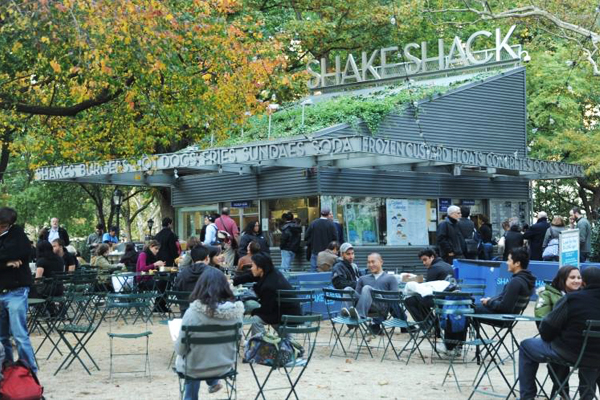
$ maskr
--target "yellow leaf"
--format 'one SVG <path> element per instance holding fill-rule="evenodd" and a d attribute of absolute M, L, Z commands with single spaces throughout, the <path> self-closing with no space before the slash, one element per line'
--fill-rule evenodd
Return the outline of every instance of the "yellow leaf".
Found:
<path fill-rule="evenodd" d="M 49 43 L 50 41 L 48 37 L 44 36 L 40 39 L 42 43 Z"/>
<path fill-rule="evenodd" d="M 50 65 L 56 74 L 61 72 L 61 68 L 59 63 L 55 60 L 57 59 L 52 59 L 54 60 L 50 61 Z"/>

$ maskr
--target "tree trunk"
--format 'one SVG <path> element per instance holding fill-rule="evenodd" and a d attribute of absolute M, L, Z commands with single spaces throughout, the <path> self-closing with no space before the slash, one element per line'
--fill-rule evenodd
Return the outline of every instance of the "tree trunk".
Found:
<path fill-rule="evenodd" d="M 171 188 L 161 188 L 157 191 L 158 193 L 157 198 L 159 203 L 161 219 L 168 217 L 175 221 L 175 210 L 171 203 Z M 161 221 L 156 221 L 157 226 L 161 226 Z M 174 232 L 175 230 L 175 222 L 174 224 Z"/>

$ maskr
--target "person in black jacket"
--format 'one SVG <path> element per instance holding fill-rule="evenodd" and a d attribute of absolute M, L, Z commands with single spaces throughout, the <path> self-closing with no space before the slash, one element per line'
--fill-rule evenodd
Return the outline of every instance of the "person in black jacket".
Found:
<path fill-rule="evenodd" d="M 588 320 L 600 320 L 600 269 L 596 267 L 588 267 L 582 271 L 583 290 L 568 293 L 557 303 L 553 309 L 542 321 L 539 328 L 540 337 L 527 339 L 521 342 L 519 356 L 519 370 L 520 398 L 526 400 L 535 399 L 537 391 L 535 378 L 539 364 L 554 360 L 561 361 L 575 362 L 582 348 L 584 337 L 582 333 Z M 600 339 L 594 338 L 589 338 L 579 371 L 579 395 L 582 400 L 594 398 L 596 380 L 600 374 L 600 363 L 597 358 L 600 353 Z"/>
<path fill-rule="evenodd" d="M 44 229 L 41 233 L 39 240 L 45 240 L 51 242 L 56 239 L 59 238 L 63 240 L 65 246 L 68 246 L 70 243 L 70 239 L 67 230 L 64 228 L 59 226 L 59 219 L 55 217 L 52 217 L 50 227 L 42 228 Z"/>
<path fill-rule="evenodd" d="M 174 288 L 176 291 L 191 292 L 193 291 L 198 280 L 208 266 L 210 258 L 209 255 L 209 248 L 203 245 L 195 246 L 191 251 L 191 255 L 193 264 L 180 271 L 177 276 L 174 283 Z M 184 304 L 179 305 L 182 317 L 188 307 L 188 306 Z"/>
<path fill-rule="evenodd" d="M 282 215 L 285 222 L 281 229 L 282 234 L 280 241 L 281 259 L 282 257 L 281 268 L 284 271 L 289 271 L 291 266 L 292 261 L 300 249 L 302 227 L 294 221 L 294 216 L 292 212 L 289 212 Z"/>
<path fill-rule="evenodd" d="M 260 307 L 252 310 L 250 321 L 252 322 L 251 335 L 264 332 L 264 325 L 270 325 L 276 327 L 280 324 L 282 315 L 303 315 L 300 306 L 296 303 L 282 303 L 279 308 L 277 294 L 278 290 L 289 290 L 294 289 L 280 271 L 276 270 L 270 257 L 264 253 L 260 253 L 252 256 L 252 263 L 251 274 L 243 275 L 234 279 L 234 285 L 255 281 L 253 289 L 259 300 Z"/>
<path fill-rule="evenodd" d="M 65 273 L 65 266 L 64 259 L 54 252 L 52 244 L 44 240 L 37 243 L 36 275 L 36 279 L 43 277 L 46 278 L 54 278 L 57 274 Z M 64 288 L 61 282 L 56 283 L 48 286 L 44 289 L 43 293 L 38 293 L 44 297 L 53 296 L 59 296 L 63 294 Z"/>
<path fill-rule="evenodd" d="M 491 260 L 493 257 L 493 248 L 494 244 L 492 228 L 491 224 L 489 223 L 489 219 L 486 215 L 480 214 L 477 217 L 478 225 L 477 232 L 478 232 L 481 243 L 479 247 L 479 258 L 485 260 Z"/>
<path fill-rule="evenodd" d="M 125 246 L 125 252 L 118 262 L 124 264 L 129 272 L 135 272 L 136 270 L 137 262 L 139 255 L 137 251 L 134 243 L 129 242 Z"/>
<path fill-rule="evenodd" d="M 253 241 L 257 241 L 260 245 L 262 252 L 269 254 L 270 252 L 270 248 L 268 243 L 262 231 L 259 221 L 252 221 L 247 224 L 240 239 L 238 250 L 238 254 L 239 258 L 244 257 L 247 253 L 247 248 L 249 243 Z"/>
<path fill-rule="evenodd" d="M 465 246 L 466 251 L 464 255 L 467 259 L 477 259 L 477 242 L 474 237 L 475 230 L 475 226 L 473 221 L 469 218 L 470 214 L 470 208 L 467 206 L 461 206 L 460 208 L 461 218 L 459 218 L 456 225 L 460 231 L 462 236 L 465 241 L 466 248 Z"/>
<path fill-rule="evenodd" d="M 162 230 L 155 236 L 154 240 L 158 241 L 160 245 L 159 253 L 157 254 L 157 258 L 164 261 L 166 266 L 171 266 L 175 265 L 175 259 L 178 257 L 179 253 L 177 245 L 177 237 L 172 230 L 172 219 L 168 217 L 162 219 Z"/>
<path fill-rule="evenodd" d="M 333 221 L 330 219 L 331 211 L 329 207 L 323 207 L 321 210 L 321 217 L 311 222 L 305 234 L 305 240 L 307 247 L 307 255 L 310 254 L 311 272 L 317 272 L 317 258 L 319 253 L 327 248 L 332 241 L 338 241 L 337 229 Z"/>
<path fill-rule="evenodd" d="M 458 220 L 460 216 L 460 208 L 457 206 L 450 206 L 448 209 L 448 215 L 445 220 L 441 222 L 438 226 L 436 234 L 437 240 L 437 244 L 439 248 L 442 259 L 448 264 L 452 265 L 454 259 L 463 258 L 466 251 L 466 245 L 461 233 L 457 225 Z"/>
<path fill-rule="evenodd" d="M 511 279 L 504 287 L 500 294 L 491 298 L 481 298 L 481 304 L 475 307 L 475 313 L 488 314 L 494 313 L 501 314 L 512 314 L 516 312 L 515 308 L 520 296 L 531 296 L 535 285 L 536 277 L 528 270 L 529 258 L 527 251 L 523 248 L 514 248 L 509 252 L 507 261 L 508 271 L 513 274 Z"/>
<path fill-rule="evenodd" d="M 31 271 L 29 267 L 30 243 L 22 227 L 15 225 L 18 216 L 14 209 L 3 206 L 0 210 L 0 340 L 5 350 L 5 354 L 8 361 L 13 361 L 13 351 L 10 336 L 12 336 L 17 346 L 19 359 L 27 363 L 32 370 L 37 373 L 37 366 L 32 346 L 29 337 L 27 327 L 27 315 L 28 305 L 27 300 L 32 280 Z"/>
<path fill-rule="evenodd" d="M 349 243 L 345 243 L 340 246 L 341 258 L 336 262 L 332 268 L 332 275 L 331 273 L 332 284 L 335 289 L 341 289 L 341 290 L 350 288 L 355 289 L 360 275 L 359 269 L 354 262 L 355 255 L 353 246 Z"/>
<path fill-rule="evenodd" d="M 440 280 L 445 280 L 449 276 L 454 277 L 454 271 L 452 266 L 444 262 L 441 258 L 437 257 L 436 253 L 431 249 L 427 248 L 420 251 L 418 255 L 419 258 L 427 269 L 427 273 L 425 279 L 428 282 Z"/>
<path fill-rule="evenodd" d="M 523 238 L 528 240 L 529 244 L 530 256 L 530 260 L 542 260 L 543 246 L 543 242 L 545 237 L 546 231 L 550 228 L 550 224 L 548 221 L 546 212 L 540 211 L 538 214 L 538 219 L 536 223 L 530 226 L 528 230 L 524 233 Z"/>
<path fill-rule="evenodd" d="M 509 221 L 509 230 L 505 234 L 505 245 L 503 255 L 503 261 L 507 261 L 510 250 L 518 248 L 523 248 L 524 244 L 524 239 L 523 235 L 520 231 L 519 221 L 515 217 Z"/>

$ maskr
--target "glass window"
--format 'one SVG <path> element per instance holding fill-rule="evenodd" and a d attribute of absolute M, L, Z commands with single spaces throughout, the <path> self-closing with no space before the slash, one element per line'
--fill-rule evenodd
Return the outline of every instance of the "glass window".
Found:
<path fill-rule="evenodd" d="M 517 217 L 522 225 L 527 222 L 528 210 L 528 204 L 526 201 L 510 200 L 490 200 L 491 217 L 490 219 L 492 226 L 494 237 L 500 237 L 505 232 L 502 228 L 502 222 L 511 218 Z"/>
<path fill-rule="evenodd" d="M 294 213 L 294 216 L 300 220 L 299 222 L 302 227 L 302 238 L 304 238 L 304 233 L 309 223 L 319 217 L 319 200 L 317 196 L 281 199 L 266 200 L 262 203 L 266 210 L 266 218 L 268 218 L 269 228 L 269 233 L 271 246 L 278 247 L 280 244 L 281 231 L 280 229 L 283 224 L 282 214 L 290 211 Z"/>
<path fill-rule="evenodd" d="M 230 204 L 232 203 L 224 203 L 224 206 L 230 207 L 230 217 L 235 221 L 239 228 L 240 232 L 243 231 L 246 225 L 251 222 L 255 222 L 259 220 L 259 209 L 257 201 L 252 201 L 248 203 L 248 207 L 232 207 Z"/>
<path fill-rule="evenodd" d="M 208 205 L 204 205 L 193 207 L 180 208 L 178 211 L 178 228 L 179 238 L 186 241 L 188 237 L 193 236 L 200 237 L 201 231 L 204 224 L 204 216 L 208 214 L 217 213 L 219 212 L 218 204 L 212 204 Z"/>

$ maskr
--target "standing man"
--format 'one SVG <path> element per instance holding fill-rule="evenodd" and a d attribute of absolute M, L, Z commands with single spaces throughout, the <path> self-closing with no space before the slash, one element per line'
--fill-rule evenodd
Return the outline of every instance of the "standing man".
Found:
<path fill-rule="evenodd" d="M 298 252 L 300 248 L 301 236 L 302 229 L 294 220 L 294 216 L 292 212 L 282 214 L 282 216 L 285 222 L 281 230 L 282 233 L 280 242 L 281 256 L 282 260 L 281 265 L 281 269 L 285 271 L 289 271 L 291 267 L 291 262 Z"/>
<path fill-rule="evenodd" d="M 465 247 L 466 251 L 465 256 L 468 259 L 477 259 L 477 253 L 478 243 L 474 237 L 475 229 L 474 222 L 469 218 L 470 214 L 470 208 L 467 206 L 461 206 L 460 208 L 461 218 L 457 222 L 457 226 L 461 233 L 461 234 L 465 241 Z"/>
<path fill-rule="evenodd" d="M 69 236 L 65 228 L 59 226 L 59 218 L 53 217 L 50 223 L 50 228 L 46 228 L 46 232 L 44 232 L 42 239 L 51 242 L 58 238 L 62 239 L 67 247 L 70 243 Z"/>
<path fill-rule="evenodd" d="M 32 346 L 28 335 L 27 326 L 28 295 L 32 281 L 31 271 L 29 267 L 30 245 L 29 240 L 21 227 L 16 225 L 17 214 L 14 209 L 3 206 L 0 210 L 0 341 L 4 347 L 6 359 L 13 362 L 13 351 L 10 336 L 12 336 L 17 346 L 19 359 L 24 361 L 37 373 L 37 367 Z"/>
<path fill-rule="evenodd" d="M 423 264 L 427 269 L 425 281 L 428 282 L 440 280 L 445 280 L 449 276 L 454 276 L 454 271 L 452 266 L 446 263 L 440 258 L 438 258 L 435 252 L 431 249 L 427 248 L 420 251 L 418 255 Z"/>
<path fill-rule="evenodd" d="M 223 243 L 225 261 L 224 263 L 226 268 L 231 268 L 234 264 L 236 249 L 239 242 L 239 229 L 236 223 L 230 216 L 230 209 L 227 207 L 223 207 L 221 211 L 221 216 L 214 221 L 219 231 L 226 231 L 230 236 L 229 243 Z"/>
<path fill-rule="evenodd" d="M 317 272 L 317 258 L 319 253 L 327 248 L 328 245 L 333 241 L 337 241 L 337 231 L 335 225 L 331 219 L 330 220 L 331 211 L 329 207 L 323 207 L 321 210 L 321 214 L 320 218 L 313 221 L 309 226 L 305 234 L 305 241 L 307 245 L 307 253 L 310 252 L 310 256 L 311 272 Z"/>
<path fill-rule="evenodd" d="M 573 207 L 570 214 L 573 218 L 574 226 L 575 228 L 579 229 L 580 243 L 580 262 L 585 262 L 588 258 L 590 254 L 591 250 L 591 226 L 588 220 L 581 214 L 581 210 L 577 207 Z"/>
<path fill-rule="evenodd" d="M 466 245 L 463 237 L 457 225 L 461 214 L 459 206 L 451 205 L 453 206 L 448 207 L 446 219 L 439 224 L 436 232 L 438 244 L 441 256 L 446 263 L 452 265 L 454 259 L 464 258 L 464 256 Z"/>
<path fill-rule="evenodd" d="M 529 248 L 530 260 L 537 260 L 541 261 L 543 252 L 543 242 L 547 231 L 550 227 L 550 223 L 548 221 L 546 212 L 540 211 L 538 214 L 538 218 L 536 223 L 530 226 L 528 230 L 522 235 L 524 239 L 528 240 L 529 244 Z"/>
<path fill-rule="evenodd" d="M 154 238 L 160 245 L 159 250 L 156 256 L 158 260 L 163 260 L 166 266 L 173 266 L 176 258 L 178 257 L 179 253 L 177 245 L 177 237 L 172 230 L 172 219 L 166 216 L 162 221 L 162 228 Z"/>
<path fill-rule="evenodd" d="M 100 223 L 99 222 L 96 226 L 95 232 L 89 235 L 86 241 L 86 246 L 89 250 L 92 254 L 93 253 L 98 245 L 102 243 L 102 239 L 104 234 L 105 228 L 104 224 Z"/>

